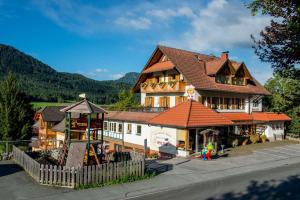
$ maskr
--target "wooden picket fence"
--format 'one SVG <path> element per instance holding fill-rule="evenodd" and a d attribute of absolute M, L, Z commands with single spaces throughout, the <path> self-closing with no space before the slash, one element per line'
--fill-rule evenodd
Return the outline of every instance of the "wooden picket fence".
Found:
<path fill-rule="evenodd" d="M 145 162 L 143 156 L 138 156 L 138 154 L 135 154 L 135 158 L 133 160 L 118 162 L 113 162 L 105 164 L 99 165 L 101 166 L 95 165 L 87 166 L 75 168 L 67 168 L 63 166 L 49 165 L 44 165 L 39 163 L 33 159 L 24 152 L 17 148 L 18 147 L 13 146 L 13 157 L 16 163 L 23 167 L 25 171 L 29 174 L 39 183 L 45 185 L 50 185 L 73 188 L 81 186 L 91 185 L 98 184 L 103 184 L 126 177 L 133 176 L 144 176 L 145 166 Z"/>

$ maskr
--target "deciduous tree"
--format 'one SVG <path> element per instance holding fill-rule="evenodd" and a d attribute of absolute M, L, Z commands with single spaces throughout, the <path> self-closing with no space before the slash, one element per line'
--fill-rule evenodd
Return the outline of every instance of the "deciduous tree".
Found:
<path fill-rule="evenodd" d="M 300 75 L 299 70 L 300 69 L 295 66 L 300 63 L 300 0 L 253 0 L 248 6 L 251 10 L 253 14 L 260 13 L 264 15 L 269 15 L 274 19 L 270 21 L 270 25 L 265 27 L 260 33 L 261 38 L 257 39 L 251 36 L 254 42 L 255 53 L 259 56 L 261 60 L 267 62 L 271 63 L 276 73 L 280 73 L 281 76 L 288 77 L 299 78 Z"/>

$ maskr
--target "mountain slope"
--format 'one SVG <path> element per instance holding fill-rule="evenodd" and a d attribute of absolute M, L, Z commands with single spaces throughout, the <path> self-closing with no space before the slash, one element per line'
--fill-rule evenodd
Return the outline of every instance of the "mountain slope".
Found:
<path fill-rule="evenodd" d="M 139 73 L 135 72 L 130 72 L 124 75 L 124 76 L 117 80 L 116 81 L 120 83 L 126 83 L 132 85 L 134 85 L 139 76 Z"/>
<path fill-rule="evenodd" d="M 98 81 L 87 78 L 82 75 L 62 72 L 58 72 L 49 66 L 30 56 L 25 54 L 14 48 L 9 46 L 0 44 L 0 79 L 2 78 L 10 72 L 13 72 L 17 77 L 20 83 L 22 90 L 34 101 L 51 101 L 74 100 L 78 98 L 78 94 L 82 93 L 86 93 L 89 98 L 93 101 L 100 104 L 107 104 L 114 103 L 117 99 L 117 95 L 120 89 L 127 89 L 131 88 L 135 81 L 137 76 L 134 76 L 135 73 L 130 73 L 118 80 L 104 81 Z"/>

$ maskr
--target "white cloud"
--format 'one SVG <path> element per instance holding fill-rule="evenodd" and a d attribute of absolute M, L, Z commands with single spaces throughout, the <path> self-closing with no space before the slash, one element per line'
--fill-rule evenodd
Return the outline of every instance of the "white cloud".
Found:
<path fill-rule="evenodd" d="M 230 1 L 230 3 L 225 0 L 211 0 L 207 6 L 199 10 L 196 17 L 193 17 L 190 22 L 191 26 L 187 31 L 178 38 L 164 41 L 163 43 L 175 45 L 181 47 L 199 51 L 211 50 L 209 51 L 218 51 L 235 47 L 251 47 L 250 33 L 256 35 L 270 22 L 270 18 L 265 16 L 257 16 L 253 17 L 247 9 L 241 2 L 235 1 Z"/>
<path fill-rule="evenodd" d="M 157 8 L 147 12 L 147 15 L 155 17 L 160 19 L 161 20 L 168 20 L 171 18 L 176 17 L 180 17 L 182 16 L 190 18 L 195 17 L 197 17 L 196 16 L 191 8 L 187 7 L 181 7 L 179 8 L 175 8 L 177 9 L 171 8 L 163 9 L 157 9 Z"/>
<path fill-rule="evenodd" d="M 99 73 L 104 73 L 110 71 L 108 69 L 102 68 L 97 68 L 95 71 Z"/>
<path fill-rule="evenodd" d="M 140 29 L 146 29 L 150 28 L 151 24 L 152 24 L 151 20 L 144 17 L 134 18 L 119 17 L 113 22 L 117 25 L 118 25 L 129 28 Z"/>
<path fill-rule="evenodd" d="M 121 78 L 126 74 L 122 72 L 119 72 L 121 73 L 114 74 L 110 77 L 112 77 L 112 79 L 117 79 Z"/>

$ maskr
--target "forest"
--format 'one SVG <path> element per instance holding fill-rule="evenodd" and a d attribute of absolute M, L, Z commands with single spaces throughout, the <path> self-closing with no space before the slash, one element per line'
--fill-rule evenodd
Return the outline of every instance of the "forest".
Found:
<path fill-rule="evenodd" d="M 60 102 L 71 101 L 78 100 L 78 95 L 81 93 L 86 93 L 89 99 L 94 102 L 100 104 L 112 104 L 118 102 L 118 94 L 121 89 L 127 90 L 131 88 L 139 74 L 134 72 L 127 73 L 125 76 L 117 80 L 99 81 L 90 79 L 82 75 L 63 72 L 58 72 L 51 67 L 32 57 L 20 51 L 13 47 L 1 44 L 0 45 L 0 79 L 2 79 L 10 72 L 15 75 L 23 92 L 25 92 L 29 97 L 31 101 L 37 101 Z"/>

